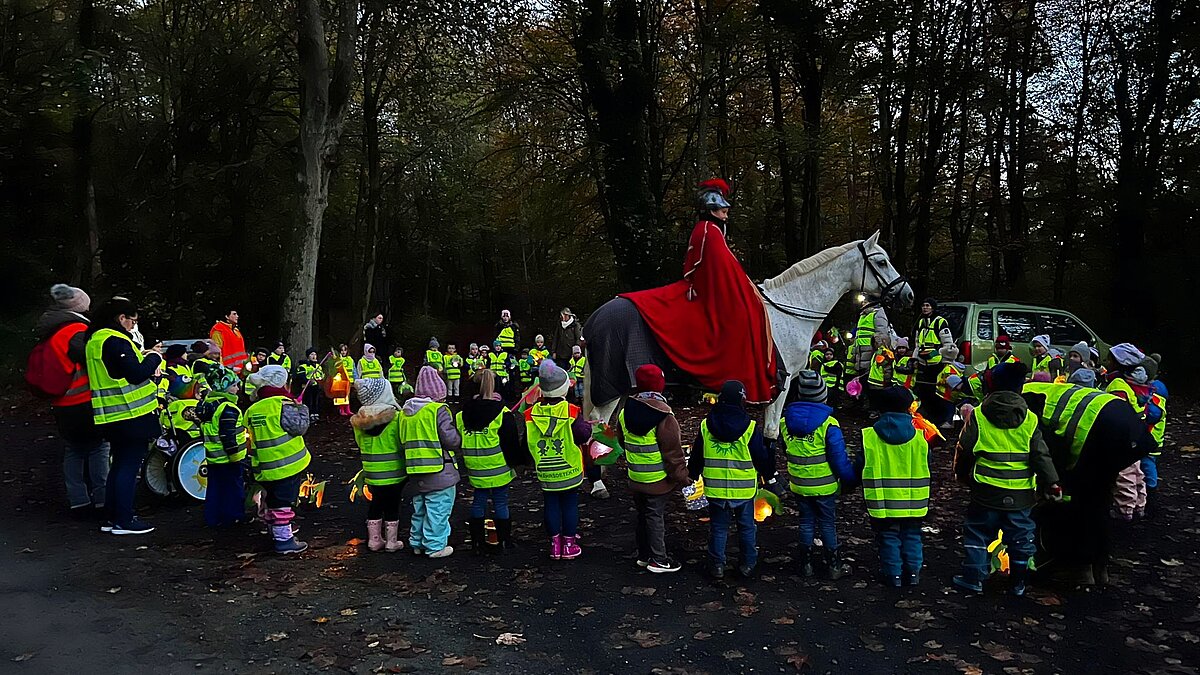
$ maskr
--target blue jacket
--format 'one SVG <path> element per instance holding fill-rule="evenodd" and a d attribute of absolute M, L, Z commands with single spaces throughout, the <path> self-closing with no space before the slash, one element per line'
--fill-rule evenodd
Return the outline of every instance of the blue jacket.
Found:
<path fill-rule="evenodd" d="M 717 403 L 713 407 L 706 419 L 709 431 L 717 439 L 724 442 L 732 442 L 740 438 L 751 422 L 750 416 L 741 405 L 730 403 Z M 765 447 L 761 427 L 756 426 L 750 441 L 750 455 L 757 471 L 762 478 L 769 480 L 775 477 L 776 471 L 774 458 Z M 690 478 L 694 480 L 700 476 L 704 466 L 703 439 L 702 434 L 698 434 L 694 442 L 689 456 L 688 469 Z"/>
<path fill-rule="evenodd" d="M 833 409 L 826 404 L 809 402 L 795 402 L 786 406 L 783 412 L 784 422 L 789 434 L 796 437 L 802 437 L 812 433 L 832 416 Z M 825 440 L 826 445 L 825 452 L 827 461 L 833 473 L 843 484 L 843 489 L 848 489 L 857 481 L 858 476 L 847 454 L 843 433 L 839 426 L 830 425 L 826 431 Z"/>
<path fill-rule="evenodd" d="M 911 440 L 917 433 L 912 422 L 914 417 L 907 413 L 896 413 L 892 412 L 882 414 L 878 420 L 873 424 L 873 428 L 883 441 L 892 445 L 901 445 Z M 860 481 L 862 476 L 865 463 L 865 452 L 855 458 L 855 472 Z"/>

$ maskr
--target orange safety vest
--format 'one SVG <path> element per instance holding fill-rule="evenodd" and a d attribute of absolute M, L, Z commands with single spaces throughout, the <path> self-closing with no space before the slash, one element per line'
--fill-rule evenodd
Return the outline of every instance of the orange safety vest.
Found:
<path fill-rule="evenodd" d="M 221 347 L 221 363 L 240 375 L 243 369 L 249 360 L 249 356 L 246 351 L 244 340 L 240 330 L 224 321 L 217 321 L 210 331 L 210 338 Z"/>
<path fill-rule="evenodd" d="M 72 362 L 68 356 L 69 344 L 72 338 L 87 329 L 87 324 L 80 322 L 68 324 L 57 331 L 49 340 L 51 350 L 61 361 L 65 370 L 73 371 L 72 381 L 64 395 L 51 401 L 52 407 L 64 407 L 89 403 L 91 399 L 91 395 L 86 365 Z"/>

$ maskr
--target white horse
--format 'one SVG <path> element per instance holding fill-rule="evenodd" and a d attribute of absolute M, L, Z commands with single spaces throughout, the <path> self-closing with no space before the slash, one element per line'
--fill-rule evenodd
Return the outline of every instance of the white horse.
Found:
<path fill-rule="evenodd" d="M 914 294 L 912 288 L 893 266 L 886 251 L 878 243 L 879 231 L 868 238 L 827 249 L 793 265 L 778 276 L 764 281 L 760 286 L 771 325 L 773 336 L 785 369 L 791 374 L 808 368 L 812 338 L 841 297 L 849 292 L 856 291 L 885 298 L 895 298 L 905 306 L 911 306 Z M 608 422 L 619 402 L 619 398 L 597 404 L 592 399 L 590 361 L 585 367 L 585 393 L 583 409 L 588 419 Z M 767 408 L 764 423 L 764 436 L 769 439 L 778 439 L 779 423 L 790 379 L 790 374 L 780 394 Z"/>

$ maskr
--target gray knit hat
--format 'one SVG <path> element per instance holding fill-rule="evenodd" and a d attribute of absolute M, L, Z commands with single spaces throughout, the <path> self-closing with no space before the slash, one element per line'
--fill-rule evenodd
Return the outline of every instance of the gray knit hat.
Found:
<path fill-rule="evenodd" d="M 823 403 L 827 400 L 828 392 L 824 379 L 816 372 L 812 370 L 801 370 L 794 375 L 791 387 L 791 393 L 795 401 Z"/>
<path fill-rule="evenodd" d="M 60 283 L 52 286 L 50 290 L 51 298 L 57 308 L 81 313 L 89 311 L 91 302 L 89 296 L 81 289 Z"/>
<path fill-rule="evenodd" d="M 355 380 L 354 385 L 358 399 L 363 406 L 386 405 L 397 406 L 389 381 L 381 378 L 365 378 Z"/>
<path fill-rule="evenodd" d="M 1090 388 L 1096 387 L 1096 372 L 1090 368 L 1082 367 L 1071 373 L 1067 380 L 1068 384 L 1072 384 Z"/>
<path fill-rule="evenodd" d="M 544 396 L 548 398 L 560 398 L 566 395 L 570 387 L 570 381 L 566 371 L 556 365 L 553 360 L 548 358 L 543 360 L 538 369 L 539 385 Z"/>
<path fill-rule="evenodd" d="M 251 375 L 248 379 L 255 387 L 269 386 L 279 388 L 287 387 L 288 372 L 283 366 L 277 365 L 266 365 Z"/>

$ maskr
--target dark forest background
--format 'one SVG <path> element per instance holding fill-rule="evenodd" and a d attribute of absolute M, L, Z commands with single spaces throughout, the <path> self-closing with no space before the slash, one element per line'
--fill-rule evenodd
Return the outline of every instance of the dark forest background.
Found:
<path fill-rule="evenodd" d="M 805 255 L 876 231 L 921 297 L 1020 300 L 1071 309 L 1111 341 L 1133 340 L 1164 354 L 1175 373 L 1195 372 L 1197 207 L 1200 203 L 1200 3 L 1177 0 L 552 0 L 493 2 L 470 0 L 244 0 L 0 0 L 0 290 L 7 345 L 23 356 L 31 323 L 54 280 L 80 284 L 96 298 L 119 291 L 139 300 L 155 337 L 201 336 L 221 310 L 237 306 L 250 340 L 347 341 L 377 307 L 411 346 L 452 325 L 488 325 L 508 306 L 527 329 L 547 328 L 564 303 L 584 315 L 612 294 L 676 279 L 692 218 L 696 180 L 723 175 L 734 185 L 732 239 L 751 277 L 771 276 Z"/>

